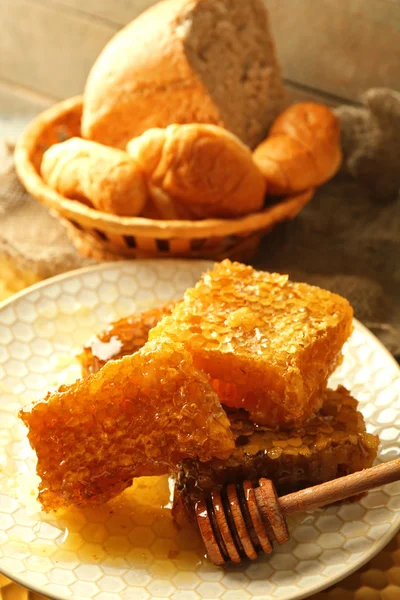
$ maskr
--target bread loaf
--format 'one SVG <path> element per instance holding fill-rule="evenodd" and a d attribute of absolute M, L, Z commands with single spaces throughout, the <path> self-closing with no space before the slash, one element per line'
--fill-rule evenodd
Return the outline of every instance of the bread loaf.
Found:
<path fill-rule="evenodd" d="M 141 212 L 147 200 L 147 191 L 143 174 L 133 159 L 125 152 L 96 143 L 78 138 L 72 138 L 66 141 L 52 146 L 44 153 L 41 166 L 41 174 L 44 180 L 59 193 L 68 198 L 78 200 L 99 210 L 124 216 L 136 216 Z"/>
<path fill-rule="evenodd" d="M 326 106 L 314 103 L 300 103 L 290 107 L 279 116 L 273 124 L 268 137 L 254 151 L 253 158 L 266 179 L 269 193 L 275 195 L 285 195 L 301 191 L 318 186 L 333 176 L 339 168 L 341 163 L 340 134 L 339 121 L 331 110 Z"/>
<path fill-rule="evenodd" d="M 225 218 L 241 216 L 262 209 L 266 186 L 264 178 L 254 163 L 249 149 L 234 135 L 219 126 L 200 124 L 188 124 L 186 125 L 172 125 L 164 129 L 151 129 L 128 144 L 127 150 L 145 173 L 150 194 L 153 202 L 145 216 L 167 219 L 198 219 L 216 217 Z"/>
<path fill-rule="evenodd" d="M 233 132 L 245 143 L 253 148 L 266 136 L 269 126 L 282 108 L 283 87 L 268 23 L 268 16 L 263 0 L 163 0 L 152 7 L 123 29 L 108 43 L 92 68 L 85 87 L 82 127 L 83 137 L 124 149 L 129 140 L 154 127 L 165 127 L 170 124 L 195 122 L 217 124 Z"/>

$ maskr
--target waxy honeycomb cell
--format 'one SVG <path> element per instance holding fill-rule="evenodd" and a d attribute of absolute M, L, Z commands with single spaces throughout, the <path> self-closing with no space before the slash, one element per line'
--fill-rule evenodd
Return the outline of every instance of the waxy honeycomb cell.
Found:
<path fill-rule="evenodd" d="M 99 372 L 69 386 L 63 386 L 55 393 L 50 393 L 44 400 L 21 412 L 20 416 L 29 429 L 28 438 L 38 457 L 37 472 L 40 477 L 39 498 L 46 512 L 63 506 L 102 503 L 117 495 L 130 485 L 134 476 L 168 474 L 185 458 L 191 457 L 206 461 L 214 457 L 227 458 L 233 449 L 234 443 L 229 421 L 206 375 L 195 368 L 190 354 L 181 347 L 167 341 L 148 343 L 134 355 L 108 362 Z"/>
<path fill-rule="evenodd" d="M 347 300 L 328 291 L 302 283 L 293 283 L 284 275 L 256 271 L 251 267 L 225 260 L 203 276 L 199 282 L 185 293 L 183 301 L 176 306 L 171 315 L 163 318 L 149 334 L 150 340 L 164 335 L 176 342 L 182 343 L 193 356 L 196 366 L 210 375 L 222 402 L 229 406 L 246 409 L 253 421 L 266 425 L 286 427 L 301 424 L 321 407 L 321 391 L 325 386 L 329 376 L 340 362 L 342 346 L 351 333 L 353 311 Z"/>
<path fill-rule="evenodd" d="M 85 347 L 78 358 L 82 366 L 82 374 L 85 376 L 92 373 L 96 373 L 104 364 L 110 360 L 115 360 L 134 353 L 140 349 L 148 340 L 148 333 L 158 322 L 165 315 L 170 314 L 176 303 L 172 302 L 159 307 L 153 308 L 146 311 L 123 318 L 111 324 L 106 330 L 94 337 L 89 346 Z"/>

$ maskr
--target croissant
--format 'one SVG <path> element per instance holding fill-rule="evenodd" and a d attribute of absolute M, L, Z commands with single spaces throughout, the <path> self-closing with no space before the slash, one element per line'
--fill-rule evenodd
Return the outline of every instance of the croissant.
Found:
<path fill-rule="evenodd" d="M 105 146 L 98 143 L 77 138 L 72 138 L 64 142 L 52 146 L 44 153 L 41 166 L 41 174 L 46 183 L 58 192 L 68 198 L 78 200 L 99 210 L 123 216 L 137 216 L 145 206 L 148 196 L 143 174 L 134 161 L 126 152 Z"/>
<path fill-rule="evenodd" d="M 151 206 L 146 207 L 144 216 L 167 219 L 194 219 L 239 217 L 260 210 L 263 206 L 266 188 L 265 179 L 253 161 L 251 151 L 233 134 L 218 126 L 205 124 L 193 123 L 182 125 L 171 125 L 164 129 L 154 127 L 128 143 L 127 151 L 144 172 L 152 200 Z"/>
<path fill-rule="evenodd" d="M 340 132 L 339 121 L 332 111 L 324 105 L 313 103 L 299 103 L 288 108 L 276 119 L 271 128 L 268 137 L 253 151 L 253 159 L 265 178 L 267 183 L 269 193 L 273 195 L 283 195 L 295 193 L 318 186 L 332 177 L 340 167 L 342 156 L 340 145 Z"/>

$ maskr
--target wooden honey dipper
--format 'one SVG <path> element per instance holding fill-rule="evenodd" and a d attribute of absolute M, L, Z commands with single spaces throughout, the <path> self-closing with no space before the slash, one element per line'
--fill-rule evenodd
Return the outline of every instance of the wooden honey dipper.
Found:
<path fill-rule="evenodd" d="M 271 480 L 260 478 L 258 487 L 254 487 L 250 481 L 245 481 L 239 484 L 230 484 L 219 491 L 214 491 L 204 500 L 198 501 L 195 506 L 196 518 L 210 561 L 219 566 L 230 562 L 237 563 L 247 559 L 253 560 L 263 553 L 271 553 L 273 549 L 273 541 L 281 545 L 290 539 L 285 516 L 295 513 L 315 509 L 365 492 L 400 479 L 400 458 L 318 485 L 278 498 L 274 485 Z"/>

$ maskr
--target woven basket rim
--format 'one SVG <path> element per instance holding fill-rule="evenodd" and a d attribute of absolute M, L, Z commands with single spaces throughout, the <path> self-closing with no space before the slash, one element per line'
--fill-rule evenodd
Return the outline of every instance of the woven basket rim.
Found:
<path fill-rule="evenodd" d="M 164 239 L 177 238 L 197 239 L 212 236 L 229 236 L 264 229 L 281 220 L 295 216 L 312 198 L 315 190 L 311 189 L 288 197 L 262 211 L 236 219 L 205 219 L 200 221 L 178 220 L 157 220 L 140 217 L 124 217 L 99 211 L 76 201 L 64 197 L 47 185 L 36 170 L 31 159 L 31 155 L 44 129 L 71 111 L 81 110 L 83 102 L 82 96 L 75 96 L 54 105 L 37 116 L 27 127 L 17 142 L 14 157 L 16 171 L 26 190 L 48 207 L 62 216 L 84 226 L 122 235 L 139 235 Z"/>

